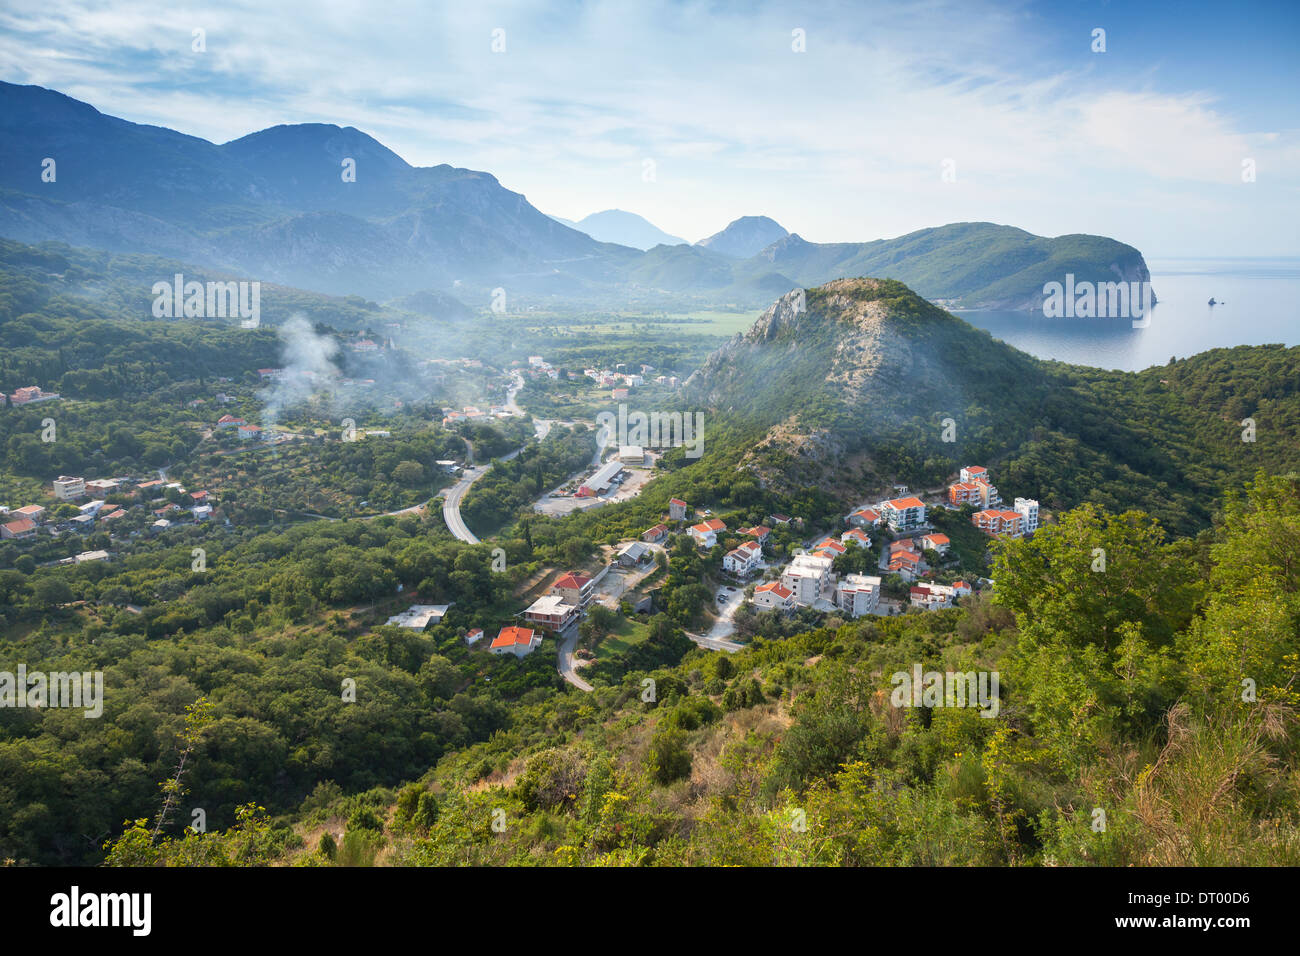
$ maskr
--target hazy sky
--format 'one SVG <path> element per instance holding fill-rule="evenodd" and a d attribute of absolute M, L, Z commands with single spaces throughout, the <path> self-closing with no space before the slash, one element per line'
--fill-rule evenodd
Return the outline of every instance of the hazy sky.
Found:
<path fill-rule="evenodd" d="M 699 240 L 742 214 L 766 214 L 813 242 L 870 240 L 953 221 L 992 220 L 1043 234 L 1099 233 L 1134 244 L 1149 257 L 1300 255 L 1300 4 L 943 2 L 857 3 L 503 3 L 239 2 L 210 6 L 165 0 L 95 3 L 7 0 L 0 17 L 0 79 L 48 86 L 132 121 L 159 124 L 220 142 L 278 123 L 328 122 L 359 127 L 417 165 L 449 164 L 489 171 L 545 212 L 574 219 L 611 206 L 640 213 L 671 234 Z M 192 52 L 194 29 L 206 30 L 206 52 Z M 1095 28 L 1105 29 L 1105 52 L 1093 52 Z M 1242 182 L 1245 160 L 1254 162 L 1255 182 Z"/>

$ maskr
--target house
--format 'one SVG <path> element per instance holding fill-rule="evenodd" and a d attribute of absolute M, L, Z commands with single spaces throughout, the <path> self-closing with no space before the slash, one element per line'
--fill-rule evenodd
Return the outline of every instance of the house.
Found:
<path fill-rule="evenodd" d="M 34 538 L 37 533 L 37 524 L 29 518 L 17 518 L 0 526 L 0 539 L 9 540 L 24 540 Z"/>
<path fill-rule="evenodd" d="M 239 439 L 244 441 L 257 439 L 261 437 L 262 430 L 259 426 L 248 424 L 238 425 L 238 435 Z"/>
<path fill-rule="evenodd" d="M 930 610 L 945 608 L 952 606 L 952 594 L 950 588 L 946 589 L 939 585 L 918 585 L 912 587 L 909 592 L 910 602 L 912 606 Z"/>
<path fill-rule="evenodd" d="M 1038 500 L 1017 497 L 1014 502 L 1014 511 L 1022 516 L 1022 534 L 1030 534 L 1035 533 L 1039 526 L 1039 504 Z"/>
<path fill-rule="evenodd" d="M 380 346 L 372 340 L 366 339 L 362 339 L 352 344 L 351 348 L 357 352 L 375 352 L 379 350 Z"/>
<path fill-rule="evenodd" d="M 960 481 L 966 483 L 980 481 L 988 482 L 990 479 L 989 474 L 986 468 L 982 466 L 964 466 L 959 473 Z"/>
<path fill-rule="evenodd" d="M 416 604 L 411 606 L 404 611 L 387 619 L 386 624 L 392 626 L 398 626 L 416 630 L 423 630 L 431 624 L 440 623 L 452 604 L 442 605 L 426 605 Z"/>
<path fill-rule="evenodd" d="M 217 420 L 216 427 L 222 429 L 241 426 L 246 424 L 245 419 L 226 414 Z"/>
<path fill-rule="evenodd" d="M 110 555 L 106 550 L 96 550 L 79 553 L 75 557 L 75 563 L 82 563 L 105 560 L 109 559 Z"/>
<path fill-rule="evenodd" d="M 988 509 L 973 514 L 971 520 L 973 525 L 991 536 L 999 537 L 1020 538 L 1023 533 L 1023 516 L 1017 511 L 994 509 Z"/>
<path fill-rule="evenodd" d="M 108 511 L 101 511 L 98 517 L 98 521 L 102 524 L 113 521 L 126 515 L 126 511 L 120 507 L 112 506 L 114 510 Z"/>
<path fill-rule="evenodd" d="M 712 548 L 716 543 L 716 536 L 718 532 L 727 530 L 725 524 L 719 519 L 713 518 L 691 526 L 687 532 L 694 538 L 698 546 L 705 548 Z"/>
<path fill-rule="evenodd" d="M 205 490 L 189 493 L 189 497 L 191 498 L 194 505 L 202 505 L 208 503 L 208 492 Z"/>
<path fill-rule="evenodd" d="M 83 477 L 60 476 L 52 482 L 54 495 L 58 500 L 68 502 L 74 501 L 84 496 L 86 492 L 86 484 Z"/>
<path fill-rule="evenodd" d="M 213 510 L 212 506 L 208 505 L 200 505 L 192 508 L 190 512 L 196 522 L 210 520 Z"/>
<path fill-rule="evenodd" d="M 617 552 L 617 559 L 620 565 L 627 567 L 633 567 L 650 557 L 652 553 L 651 549 L 644 543 L 634 541 L 627 544 Z"/>
<path fill-rule="evenodd" d="M 282 368 L 264 368 L 257 370 L 260 377 L 264 380 L 272 380 L 282 378 L 284 371 Z"/>
<path fill-rule="evenodd" d="M 14 510 L 11 514 L 30 520 L 38 525 L 42 524 L 47 510 L 43 506 L 35 505 L 28 505 Z"/>
<path fill-rule="evenodd" d="M 78 506 L 78 510 L 81 515 L 88 515 L 93 517 L 97 516 L 106 503 L 102 500 L 95 500 Z"/>
<path fill-rule="evenodd" d="M 844 545 L 853 544 L 862 548 L 869 548 L 871 545 L 871 537 L 859 528 L 856 527 L 841 535 L 840 540 Z"/>
<path fill-rule="evenodd" d="M 668 533 L 668 529 L 666 525 L 661 523 L 649 529 L 640 536 L 642 540 L 649 543 L 657 543 L 665 539 Z"/>
<path fill-rule="evenodd" d="M 16 406 L 57 399 L 61 397 L 58 393 L 48 393 L 43 391 L 37 386 L 20 387 L 9 395 L 10 403 Z"/>
<path fill-rule="evenodd" d="M 637 465 L 644 465 L 645 452 L 643 446 L 635 445 L 619 446 L 617 458 L 620 462 Z"/>
<path fill-rule="evenodd" d="M 121 489 L 121 484 L 118 480 L 110 479 L 96 479 L 85 482 L 85 493 L 97 497 L 106 497 L 110 495 L 118 493 Z"/>
<path fill-rule="evenodd" d="M 468 630 L 465 636 L 465 640 L 469 646 L 472 646 L 484 637 L 484 632 L 482 628 L 476 627 Z"/>
<path fill-rule="evenodd" d="M 908 550 L 901 550 L 890 553 L 888 567 L 889 572 L 895 573 L 907 581 L 914 580 L 924 567 L 924 562 L 922 557 L 914 551 Z"/>
<path fill-rule="evenodd" d="M 812 553 L 817 554 L 824 554 L 832 558 L 844 553 L 848 550 L 844 544 L 830 536 L 827 536 L 817 543 L 812 549 Z"/>
<path fill-rule="evenodd" d="M 624 400 L 628 398 L 629 394 L 629 389 L 625 387 L 621 388 L 616 388 L 612 389 L 612 400 Z"/>
<path fill-rule="evenodd" d="M 534 630 L 516 626 L 508 626 L 502 628 L 491 644 L 489 649 L 490 653 L 498 655 L 507 654 L 513 654 L 517 657 L 521 658 L 527 655 L 540 646 L 542 639 Z"/>
<path fill-rule="evenodd" d="M 680 521 L 686 518 L 687 506 L 686 502 L 676 498 L 672 498 L 669 502 L 669 520 Z"/>
<path fill-rule="evenodd" d="M 528 622 L 557 631 L 564 629 L 580 615 L 579 607 L 565 602 L 564 598 L 556 594 L 547 594 L 540 597 L 522 613 Z"/>
<path fill-rule="evenodd" d="M 165 531 L 171 527 L 172 522 L 166 519 L 158 519 L 150 525 L 151 529 L 155 532 Z"/>
<path fill-rule="evenodd" d="M 738 533 L 745 536 L 753 537 L 761 545 L 765 543 L 771 531 L 771 529 L 763 525 L 758 525 L 748 528 L 743 528 L 739 529 Z"/>
<path fill-rule="evenodd" d="M 769 516 L 768 521 L 772 524 L 776 525 L 787 526 L 791 523 L 792 519 L 788 516 L 781 514 L 774 514 Z"/>
<path fill-rule="evenodd" d="M 796 604 L 811 605 L 821 599 L 830 595 L 833 578 L 832 567 L 833 559 L 823 555 L 802 553 L 795 556 L 791 563 L 783 570 L 781 578 L 782 586 L 793 592 L 793 599 Z"/>
<path fill-rule="evenodd" d="M 594 591 L 594 580 L 591 576 L 575 571 L 570 571 L 559 578 L 548 588 L 548 593 L 562 597 L 565 603 L 575 605 L 581 609 L 586 607 L 591 601 Z"/>
<path fill-rule="evenodd" d="M 794 607 L 793 592 L 778 581 L 771 581 L 757 586 L 749 602 L 755 605 L 769 609 L 789 610 Z"/>
<path fill-rule="evenodd" d="M 881 519 L 880 513 L 873 509 L 868 509 L 864 508 L 854 512 L 849 515 L 846 520 L 853 528 L 874 527 L 879 526 Z"/>
<path fill-rule="evenodd" d="M 748 575 L 759 568 L 762 558 L 761 546 L 756 542 L 745 542 L 725 555 L 723 561 L 724 570 L 743 576 Z"/>
<path fill-rule="evenodd" d="M 882 503 L 881 508 L 881 516 L 895 533 L 910 531 L 925 525 L 926 511 L 925 506 L 919 498 L 913 496 L 890 500 Z"/>
<path fill-rule="evenodd" d="M 950 547 L 950 539 L 945 535 L 938 533 L 924 534 L 920 539 L 920 545 L 922 550 L 933 550 L 941 555 L 946 554 Z"/>
<path fill-rule="evenodd" d="M 881 583 L 881 577 L 851 573 L 844 576 L 835 586 L 834 599 L 835 606 L 856 618 L 866 614 L 874 613 L 878 605 Z"/>
<path fill-rule="evenodd" d="M 979 479 L 974 481 L 955 483 L 948 488 L 948 499 L 950 504 L 958 507 L 967 504 L 980 508 L 988 508 L 1000 503 L 1001 499 L 997 489 L 984 479 Z"/>

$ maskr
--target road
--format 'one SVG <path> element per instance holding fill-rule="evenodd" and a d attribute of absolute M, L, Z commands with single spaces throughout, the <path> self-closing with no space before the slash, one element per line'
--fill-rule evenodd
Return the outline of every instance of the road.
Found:
<path fill-rule="evenodd" d="M 443 516 L 446 524 L 456 538 L 471 544 L 479 544 L 481 540 L 469 530 L 460 514 L 460 505 L 465 494 L 473 483 L 490 469 L 490 465 L 479 468 L 466 467 L 462 476 L 445 494 L 443 505 Z"/>
<path fill-rule="evenodd" d="M 701 647 L 712 650 L 734 653 L 744 649 L 743 645 L 725 639 L 711 638 L 695 634 L 691 632 L 684 632 L 688 638 Z"/>
<path fill-rule="evenodd" d="M 592 692 L 594 688 L 579 676 L 574 665 L 573 653 L 579 636 L 579 626 L 575 622 L 569 629 L 566 635 L 562 635 L 557 661 L 557 672 L 570 684 L 585 692 Z"/>

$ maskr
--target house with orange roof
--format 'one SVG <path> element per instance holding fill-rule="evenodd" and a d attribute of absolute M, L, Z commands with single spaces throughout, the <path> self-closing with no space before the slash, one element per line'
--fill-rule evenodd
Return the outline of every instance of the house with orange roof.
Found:
<path fill-rule="evenodd" d="M 694 538 L 700 547 L 711 548 L 715 545 L 718 532 L 726 531 L 726 524 L 719 519 L 713 518 L 691 526 L 687 532 Z"/>
<path fill-rule="evenodd" d="M 23 540 L 35 538 L 37 533 L 37 524 L 29 518 L 18 518 L 0 525 L 0 539 L 9 540 Z"/>
<path fill-rule="evenodd" d="M 685 520 L 688 506 L 686 502 L 680 499 L 672 498 L 669 502 L 669 520 Z"/>
<path fill-rule="evenodd" d="M 882 518 L 895 533 L 911 531 L 924 525 L 926 518 L 926 508 L 919 498 L 912 496 L 882 502 L 881 509 Z"/>
<path fill-rule="evenodd" d="M 854 512 L 849 515 L 846 520 L 854 528 L 875 527 L 880 524 L 881 518 L 879 512 L 873 509 L 865 508 Z"/>
<path fill-rule="evenodd" d="M 756 587 L 750 601 L 753 605 L 767 609 L 790 610 L 794 605 L 794 592 L 777 581 L 770 581 Z"/>
<path fill-rule="evenodd" d="M 36 525 L 42 524 L 47 510 L 43 506 L 37 505 L 28 505 L 14 510 L 12 514 L 32 521 Z"/>
<path fill-rule="evenodd" d="M 762 553 L 761 546 L 756 542 L 749 541 L 742 544 L 725 555 L 723 561 L 724 570 L 743 576 L 747 575 L 758 569 L 761 563 Z"/>
<path fill-rule="evenodd" d="M 648 543 L 658 543 L 666 538 L 669 530 L 666 524 L 661 523 L 644 532 L 641 536 L 641 540 Z"/>
<path fill-rule="evenodd" d="M 914 551 L 906 550 L 900 550 L 890 554 L 888 566 L 889 571 L 897 574 L 905 580 L 909 581 L 914 579 L 924 567 L 924 562 L 922 557 Z"/>
<path fill-rule="evenodd" d="M 502 628 L 489 647 L 490 653 L 498 655 L 507 654 L 513 654 L 519 658 L 526 656 L 541 645 L 542 638 L 534 630 L 518 626 L 507 626 Z"/>
<path fill-rule="evenodd" d="M 738 533 L 745 536 L 753 537 L 761 544 L 766 541 L 772 530 L 764 525 L 758 525 L 752 527 L 739 529 Z"/>
<path fill-rule="evenodd" d="M 973 514 L 971 520 L 973 525 L 988 534 L 995 537 L 1020 538 L 1023 534 L 1023 515 L 1017 511 L 998 509 L 987 509 Z"/>
<path fill-rule="evenodd" d="M 840 541 L 847 546 L 850 543 L 863 548 L 869 548 L 871 545 L 871 537 L 859 528 L 854 528 L 840 536 Z"/>
<path fill-rule="evenodd" d="M 924 534 L 920 539 L 920 545 L 922 550 L 933 550 L 941 555 L 946 554 L 950 547 L 950 539 L 946 535 L 939 533 Z"/>
<path fill-rule="evenodd" d="M 590 576 L 578 571 L 570 571 L 558 578 L 548 589 L 548 594 L 557 595 L 563 599 L 564 603 L 583 609 L 590 603 L 594 593 L 594 579 Z"/>

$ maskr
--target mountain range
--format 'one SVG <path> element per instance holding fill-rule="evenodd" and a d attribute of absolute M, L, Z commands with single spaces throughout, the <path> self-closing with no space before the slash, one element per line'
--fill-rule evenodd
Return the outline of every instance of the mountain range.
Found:
<path fill-rule="evenodd" d="M 955 223 L 873 243 L 811 243 L 763 216 L 744 217 L 696 245 L 660 243 L 645 249 L 597 238 L 543 213 L 488 173 L 450 166 L 414 167 L 374 138 L 352 127 L 317 124 L 280 125 L 219 145 L 165 128 L 131 123 L 47 88 L 0 83 L 0 235 L 29 243 L 53 240 L 110 251 L 154 254 L 229 273 L 334 294 L 387 299 L 427 290 L 452 295 L 473 309 L 486 308 L 494 288 L 506 288 L 514 303 L 602 305 L 609 308 L 686 304 L 759 306 L 797 286 L 814 286 L 844 276 L 885 275 L 904 281 L 923 296 L 956 308 L 1041 308 L 1043 284 L 1073 273 L 1078 281 L 1144 280 L 1150 277 L 1139 250 L 1108 238 L 1080 235 L 1046 238 L 993 223 Z M 659 231 L 639 217 L 613 210 L 600 215 L 596 233 L 643 245 Z"/>

